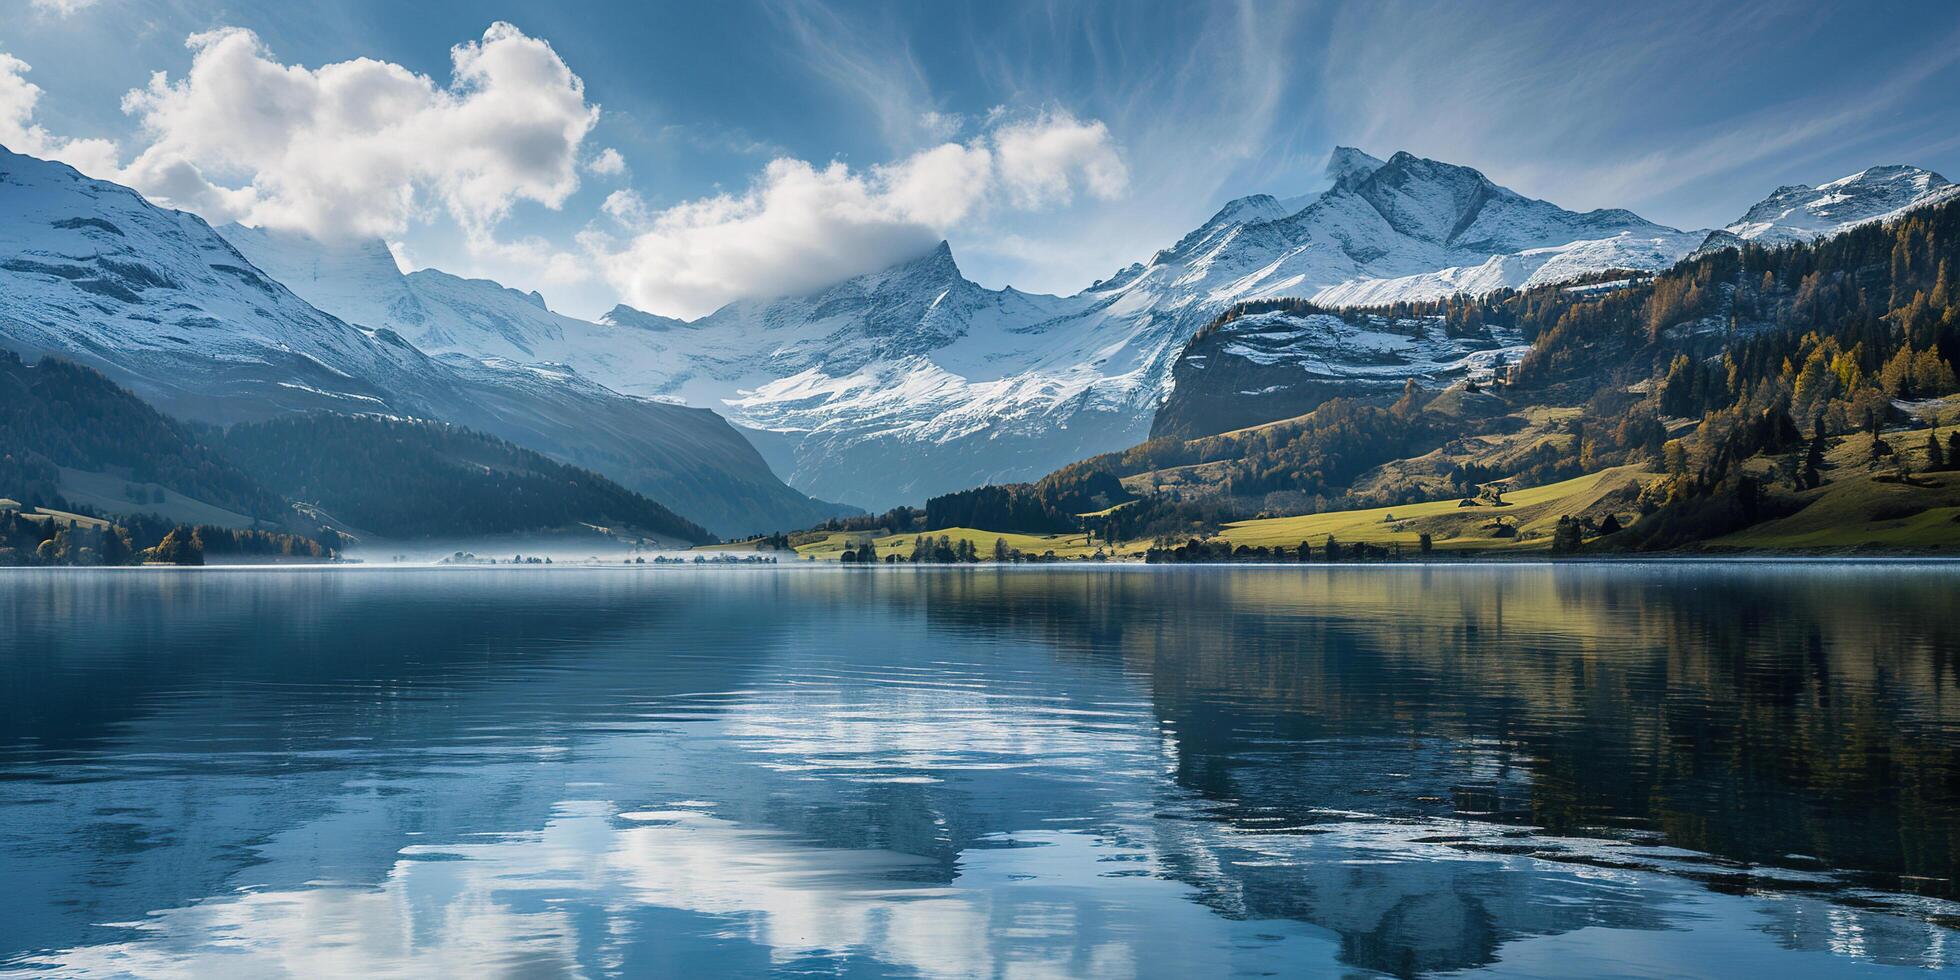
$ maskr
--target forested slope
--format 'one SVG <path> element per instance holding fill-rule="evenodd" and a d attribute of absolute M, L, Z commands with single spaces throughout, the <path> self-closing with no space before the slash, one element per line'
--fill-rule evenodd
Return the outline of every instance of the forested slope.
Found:
<path fill-rule="evenodd" d="M 559 463 L 539 453 L 461 427 L 430 421 L 324 413 L 288 416 L 234 426 L 215 437 L 225 455 L 287 497 L 317 506 L 349 525 L 392 538 L 446 537 L 551 530 L 586 524 L 631 530 L 698 543 L 714 539 L 708 531 L 660 504 L 592 472 Z"/>
<path fill-rule="evenodd" d="M 0 493 L 31 505 L 55 503 L 60 494 L 58 467 L 113 472 L 134 484 L 155 484 L 234 512 L 277 522 L 288 514 L 285 502 L 235 465 L 199 442 L 189 428 L 161 413 L 94 370 L 48 356 L 30 366 L 12 353 L 0 351 Z M 141 511 L 147 501 L 131 500 L 129 511 Z"/>

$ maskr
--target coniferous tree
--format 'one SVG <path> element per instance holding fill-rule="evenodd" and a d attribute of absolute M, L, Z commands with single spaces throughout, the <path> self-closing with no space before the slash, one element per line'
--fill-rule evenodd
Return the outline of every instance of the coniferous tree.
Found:
<path fill-rule="evenodd" d="M 203 547 L 190 527 L 180 525 L 166 534 L 153 551 L 154 560 L 175 565 L 204 565 Z"/>
<path fill-rule="evenodd" d="M 1807 450 L 1803 471 L 1803 480 L 1807 488 L 1813 489 L 1822 485 L 1822 471 L 1825 464 L 1826 440 L 1823 423 L 1821 417 L 1816 422 L 1813 435 Z"/>
<path fill-rule="evenodd" d="M 1554 532 L 1551 549 L 1555 554 L 1573 554 L 1580 550 L 1582 543 L 1582 529 L 1580 523 L 1569 515 L 1563 515 L 1559 519 Z"/>

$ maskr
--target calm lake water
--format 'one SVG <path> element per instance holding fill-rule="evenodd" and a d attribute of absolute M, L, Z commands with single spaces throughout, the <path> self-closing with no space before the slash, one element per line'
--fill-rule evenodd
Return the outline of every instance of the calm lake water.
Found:
<path fill-rule="evenodd" d="M 1439 975 L 1833 976 L 1955 969 L 1960 945 L 1960 568 L 1894 565 L 1571 565 L 1486 567 L 975 569 L 414 569 L 0 571 L 0 972 L 27 975 L 653 975 L 990 976 Z"/>

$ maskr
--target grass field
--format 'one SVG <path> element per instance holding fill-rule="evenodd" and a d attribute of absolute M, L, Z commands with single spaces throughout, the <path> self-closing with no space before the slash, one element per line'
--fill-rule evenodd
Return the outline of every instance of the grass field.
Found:
<path fill-rule="evenodd" d="M 1417 504 L 1238 522 L 1224 527 L 1218 536 L 1236 545 L 1294 547 L 1306 540 L 1317 552 L 1330 534 L 1343 543 L 1361 542 L 1417 548 L 1421 532 L 1430 532 L 1435 550 L 1492 552 L 1548 549 L 1552 530 L 1560 516 L 1593 513 L 1605 499 L 1653 476 L 1637 467 L 1618 467 L 1556 483 L 1504 494 L 1505 506 L 1460 507 L 1456 499 Z M 1517 528 L 1517 537 L 1497 537 L 1489 525 L 1498 518 Z M 1635 515 L 1631 506 L 1607 508 L 1629 524 Z"/>
<path fill-rule="evenodd" d="M 1052 549 L 1058 558 L 1087 557 L 1095 553 L 1097 546 L 1085 543 L 1084 535 L 1042 535 L 1007 533 L 968 528 L 948 528 L 927 533 L 932 537 L 945 536 L 955 543 L 961 540 L 971 541 L 984 560 L 991 558 L 996 539 L 1005 540 L 1008 546 L 1038 556 Z M 820 539 L 796 546 L 799 557 L 821 560 L 837 560 L 845 550 L 853 548 L 868 538 L 874 542 L 880 556 L 896 552 L 902 556 L 910 556 L 913 546 L 914 533 L 880 535 L 873 537 L 865 532 L 833 532 Z M 1145 543 L 1136 548 L 1140 552 Z"/>
<path fill-rule="evenodd" d="M 101 519 L 43 507 L 20 512 L 22 518 L 31 521 L 52 521 L 61 526 L 77 526 L 93 528 L 109 527 L 109 522 Z"/>
<path fill-rule="evenodd" d="M 154 513 L 170 521 L 188 524 L 208 524 L 237 529 L 251 528 L 256 524 L 251 518 L 151 484 L 144 486 L 160 491 L 163 498 L 160 502 L 131 502 L 123 495 L 129 481 L 112 474 L 61 467 L 60 472 L 60 493 L 70 501 L 110 514 Z"/>
<path fill-rule="evenodd" d="M 1844 550 L 1861 549 L 1942 551 L 1960 548 L 1960 472 L 1921 473 L 1909 485 L 1889 479 L 1888 466 L 1874 472 L 1868 465 L 1869 436 L 1855 435 L 1843 437 L 1826 457 L 1834 466 L 1827 473 L 1827 484 L 1807 495 L 1811 502 L 1798 513 L 1707 542 L 1710 549 Z M 1904 454 L 1915 467 L 1924 467 L 1924 431 L 1886 432 L 1886 441 Z"/>
<path fill-rule="evenodd" d="M 1634 467 L 1620 467 L 1541 487 L 1523 489 L 1504 495 L 1505 506 L 1459 507 L 1457 500 L 1230 523 L 1216 537 L 1237 545 L 1294 547 L 1304 539 L 1318 551 L 1330 533 L 1343 543 L 1363 542 L 1417 548 L 1420 533 L 1428 531 L 1438 551 L 1528 551 L 1549 548 L 1551 529 L 1561 515 L 1597 512 L 1604 500 L 1652 475 Z M 1007 533 L 971 528 L 952 528 L 930 532 L 930 536 L 971 541 L 984 560 L 990 557 L 996 540 L 1035 556 L 1052 550 L 1059 559 L 1091 557 L 1100 547 L 1079 535 L 1042 535 Z M 798 557 L 833 561 L 868 538 L 875 543 L 879 554 L 910 555 L 915 534 L 873 534 L 865 532 L 833 532 L 796 546 Z M 1135 539 L 1105 552 L 1114 557 L 1140 557 L 1153 542 Z M 1496 537 L 1486 525 L 1500 517 L 1518 530 L 1518 537 Z M 1636 516 L 1631 507 L 1608 506 L 1626 523 Z"/>

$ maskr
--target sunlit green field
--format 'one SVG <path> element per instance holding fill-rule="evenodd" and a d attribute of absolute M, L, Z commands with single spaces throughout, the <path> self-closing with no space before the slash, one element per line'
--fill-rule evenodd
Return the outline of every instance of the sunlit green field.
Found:
<path fill-rule="evenodd" d="M 1552 530 L 1561 515 L 1585 513 L 1605 495 L 1650 475 L 1634 467 L 1618 467 L 1552 484 L 1514 491 L 1503 496 L 1504 506 L 1461 507 L 1456 499 L 1407 505 L 1238 522 L 1224 527 L 1218 536 L 1236 545 L 1297 547 L 1304 540 L 1318 551 L 1330 534 L 1343 543 L 1399 544 L 1410 550 L 1418 546 L 1420 534 L 1428 532 L 1437 550 L 1505 551 L 1549 548 Z M 1490 525 L 1500 518 L 1517 529 L 1516 537 L 1499 537 Z M 1618 513 L 1623 524 L 1635 517 L 1630 508 Z"/>

